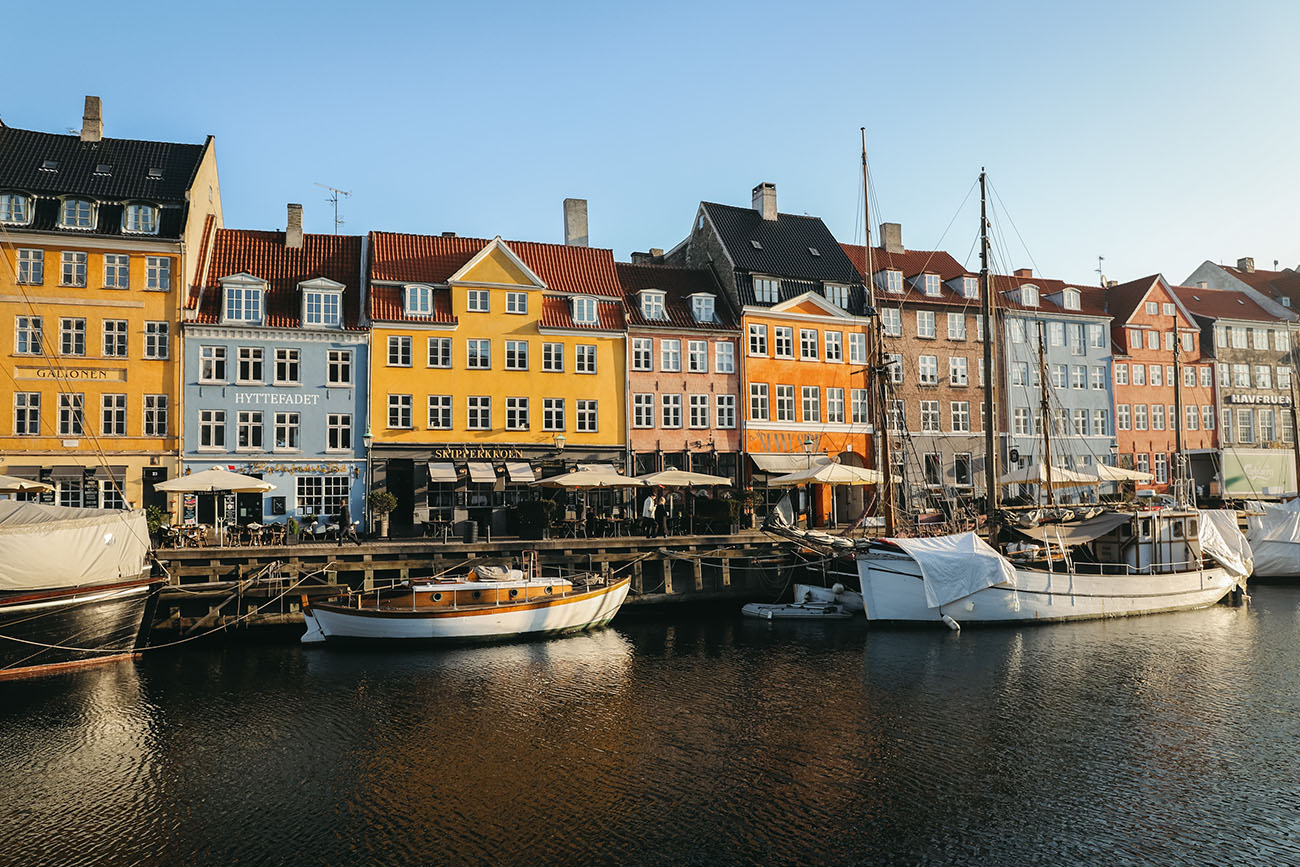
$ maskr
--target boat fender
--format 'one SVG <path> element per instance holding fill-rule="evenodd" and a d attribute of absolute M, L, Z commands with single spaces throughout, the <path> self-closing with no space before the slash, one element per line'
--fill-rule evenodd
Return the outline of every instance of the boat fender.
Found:
<path fill-rule="evenodd" d="M 960 624 L 948 615 L 942 615 L 942 622 L 951 630 L 957 632 L 961 630 Z"/>
<path fill-rule="evenodd" d="M 838 598 L 839 595 L 843 593 L 846 589 L 842 583 L 836 582 L 830 588 L 833 595 Z"/>

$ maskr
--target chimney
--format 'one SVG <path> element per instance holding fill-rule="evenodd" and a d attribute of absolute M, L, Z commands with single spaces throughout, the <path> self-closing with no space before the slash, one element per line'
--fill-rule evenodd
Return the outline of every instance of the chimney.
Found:
<path fill-rule="evenodd" d="M 648 252 L 632 252 L 630 258 L 632 264 L 663 264 L 663 248 L 650 248 Z"/>
<path fill-rule="evenodd" d="M 765 221 L 773 221 L 777 220 L 777 210 L 776 187 L 774 183 L 768 182 L 763 182 L 753 188 L 752 193 L 752 207 L 761 214 Z"/>
<path fill-rule="evenodd" d="M 564 245 L 585 247 L 589 246 L 588 227 L 588 204 L 586 199 L 566 198 L 563 203 L 564 211 Z"/>
<path fill-rule="evenodd" d="M 80 136 L 82 142 L 98 142 L 102 139 L 103 131 L 100 97 L 87 95 L 85 99 L 82 126 Z"/>
<path fill-rule="evenodd" d="M 1032 278 L 1033 276 L 1032 269 L 1028 268 L 1022 268 L 1020 269 L 1016 269 L 1013 273 L 1016 278 Z"/>
<path fill-rule="evenodd" d="M 881 243 L 884 252 L 894 254 L 900 254 L 905 252 L 901 238 L 901 224 L 895 223 L 881 223 L 879 227 Z"/>
<path fill-rule="evenodd" d="M 287 226 L 285 234 L 285 244 L 288 249 L 301 249 L 303 245 L 302 216 L 302 204 L 289 203 L 287 207 Z"/>
<path fill-rule="evenodd" d="M 1253 258 L 1247 257 L 1237 259 L 1237 269 L 1248 273 L 1252 273 L 1255 271 Z"/>

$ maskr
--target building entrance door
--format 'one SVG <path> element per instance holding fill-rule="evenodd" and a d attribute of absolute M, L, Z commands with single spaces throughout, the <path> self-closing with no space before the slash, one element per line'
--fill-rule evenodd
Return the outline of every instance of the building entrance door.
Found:
<path fill-rule="evenodd" d="M 414 519 L 414 465 L 411 459 L 388 459 L 386 467 L 386 488 L 396 498 L 397 504 L 390 516 L 390 524 L 398 526 L 410 526 Z"/>

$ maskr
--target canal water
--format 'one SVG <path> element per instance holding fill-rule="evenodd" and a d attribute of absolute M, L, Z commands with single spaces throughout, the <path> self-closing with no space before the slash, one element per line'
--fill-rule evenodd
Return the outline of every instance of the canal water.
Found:
<path fill-rule="evenodd" d="M 0 687 L 0 861 L 6 864 L 754 864 L 947 863 L 1300 864 L 1300 587 L 1254 587 L 1254 605 L 1109 622 L 951 632 L 868 630 L 864 623 L 776 624 L 742 620 L 731 610 L 619 621 L 606 631 L 563 639 L 495 647 L 389 652 L 236 644 L 154 654 L 136 663 Z"/>

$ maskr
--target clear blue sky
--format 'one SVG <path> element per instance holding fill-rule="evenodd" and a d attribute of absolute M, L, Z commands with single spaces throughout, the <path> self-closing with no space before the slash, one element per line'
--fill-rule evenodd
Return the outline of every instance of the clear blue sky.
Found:
<path fill-rule="evenodd" d="M 295 6 L 242 1 L 217 4 L 62 3 L 55 22 L 42 4 L 10 4 L 5 30 L 28 35 L 25 70 L 0 84 L 0 117 L 11 126 L 52 131 L 79 127 L 83 95 L 102 95 L 107 136 L 191 141 L 216 136 L 227 226 L 281 229 L 286 201 L 303 202 L 307 231 L 330 232 L 332 215 L 317 181 L 348 189 L 344 231 L 388 230 L 562 241 L 561 201 L 566 195 L 590 200 L 590 239 L 626 260 L 629 251 L 671 246 L 685 235 L 700 199 L 747 205 L 752 185 L 775 181 L 781 211 L 821 215 L 841 240 L 861 240 L 858 127 L 867 126 L 878 220 L 900 221 L 908 248 L 943 247 L 966 262 L 977 227 L 976 197 L 957 210 L 983 164 L 1025 245 L 1002 219 L 1007 268 L 1032 264 L 1048 276 L 1092 282 L 1100 253 L 1109 276 L 1123 281 L 1157 271 L 1180 281 L 1201 261 L 1253 256 L 1261 267 L 1300 265 L 1300 240 L 1292 214 L 1299 181 L 1296 49 L 1300 4 L 1286 2 L 892 3 L 344 3 L 328 0 Z"/>

